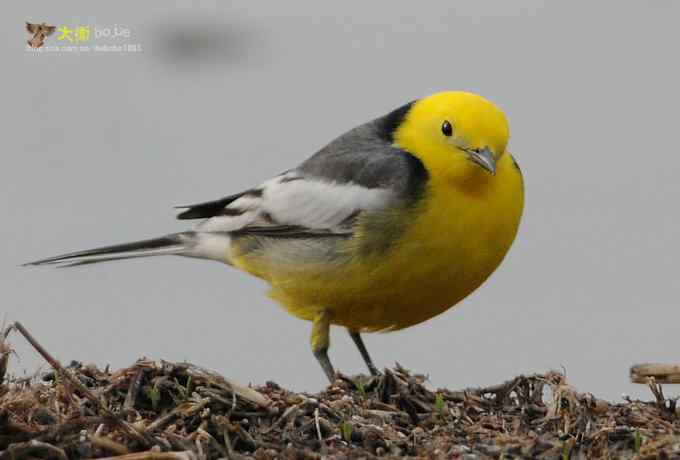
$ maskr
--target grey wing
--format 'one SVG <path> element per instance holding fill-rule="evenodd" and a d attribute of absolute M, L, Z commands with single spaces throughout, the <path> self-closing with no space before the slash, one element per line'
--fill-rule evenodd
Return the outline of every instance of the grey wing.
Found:
<path fill-rule="evenodd" d="M 353 183 L 369 189 L 390 189 L 396 194 L 406 199 L 417 197 L 427 180 L 428 174 L 421 161 L 411 154 L 393 145 L 388 131 L 391 113 L 389 115 L 360 126 L 337 138 L 303 163 L 299 168 L 301 172 L 336 183 Z"/>
<path fill-rule="evenodd" d="M 200 231 L 214 231 L 277 237 L 301 237 L 351 234 L 354 222 L 362 213 L 379 211 L 399 203 L 406 203 L 419 199 L 427 179 L 427 173 L 420 160 L 407 152 L 393 146 L 387 132 L 393 114 L 362 125 L 340 136 L 296 168 L 286 172 L 246 192 L 190 207 L 179 218 L 207 218 L 195 228 Z"/>

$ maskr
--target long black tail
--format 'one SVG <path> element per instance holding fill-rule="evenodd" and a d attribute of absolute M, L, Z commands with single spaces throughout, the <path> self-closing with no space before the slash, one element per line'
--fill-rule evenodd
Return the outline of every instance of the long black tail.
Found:
<path fill-rule="evenodd" d="M 229 243 L 228 235 L 208 235 L 191 231 L 172 234 L 156 238 L 69 253 L 24 264 L 26 266 L 52 265 L 59 267 L 68 267 L 115 260 L 163 255 L 180 255 L 220 260 L 226 262 Z M 205 244 L 209 238 L 213 246 L 217 237 L 221 247 L 224 242 L 224 255 L 218 258 L 218 254 L 211 254 L 215 251 L 206 252 Z"/>

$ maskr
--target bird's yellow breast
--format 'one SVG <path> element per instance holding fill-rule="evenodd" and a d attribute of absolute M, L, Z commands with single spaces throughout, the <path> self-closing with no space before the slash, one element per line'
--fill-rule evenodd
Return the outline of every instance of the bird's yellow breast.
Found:
<path fill-rule="evenodd" d="M 497 174 L 492 176 L 471 164 L 470 182 L 464 185 L 438 182 L 446 179 L 437 176 L 431 177 L 424 191 L 425 195 L 413 209 L 400 211 L 390 218 L 384 219 L 382 233 L 386 235 L 393 233 L 395 227 L 402 227 L 398 235 L 385 250 L 366 253 L 362 248 L 364 240 L 380 234 L 374 223 L 366 223 L 370 230 L 359 230 L 354 238 L 346 243 L 347 258 L 345 262 L 279 267 L 269 265 L 263 269 L 258 263 L 243 259 L 236 262 L 238 266 L 267 280 L 273 286 L 270 295 L 295 316 L 311 321 L 319 310 L 328 310 L 332 323 L 360 331 L 394 330 L 417 324 L 443 312 L 457 303 L 478 287 L 500 264 L 515 238 L 523 208 L 523 185 L 520 171 L 508 153 L 498 160 Z"/>

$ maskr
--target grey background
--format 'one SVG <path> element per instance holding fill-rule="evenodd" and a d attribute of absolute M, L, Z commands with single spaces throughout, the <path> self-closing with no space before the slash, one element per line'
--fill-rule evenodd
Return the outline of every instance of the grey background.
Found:
<path fill-rule="evenodd" d="M 67 251 L 155 236 L 185 228 L 175 220 L 172 206 L 220 197 L 240 190 L 296 164 L 338 134 L 407 101 L 443 89 L 470 89 L 496 101 L 508 114 L 512 133 L 511 148 L 526 174 L 526 213 L 516 242 L 504 264 L 482 288 L 454 310 L 410 330 L 365 338 L 375 360 L 382 366 L 396 362 L 430 375 L 434 386 L 462 387 L 496 383 L 520 373 L 564 367 L 576 387 L 616 400 L 623 393 L 648 397 L 646 389 L 627 384 L 629 365 L 645 361 L 678 362 L 678 278 L 679 159 L 678 146 L 680 3 L 672 1 L 490 2 L 229 2 L 15 2 L 5 5 L 0 21 L 3 47 L 2 129 L 0 282 L 6 321 L 20 320 L 60 359 L 126 366 L 140 356 L 197 362 L 243 382 L 261 383 L 270 379 L 299 390 L 319 390 L 325 382 L 308 348 L 309 325 L 287 315 L 265 296 L 264 283 L 217 263 L 167 257 L 65 270 L 19 268 L 19 263 Z M 28 53 L 25 48 L 24 20 L 62 25 L 126 26 L 144 50 L 138 54 Z M 364 372 L 360 357 L 342 330 L 335 330 L 331 354 L 336 366 L 347 373 Z M 13 338 L 21 362 L 13 361 L 18 374 L 44 364 L 21 339 Z"/>

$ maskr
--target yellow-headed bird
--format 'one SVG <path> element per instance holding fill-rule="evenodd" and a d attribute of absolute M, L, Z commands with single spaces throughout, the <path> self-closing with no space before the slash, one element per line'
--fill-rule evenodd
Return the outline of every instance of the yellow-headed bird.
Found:
<path fill-rule="evenodd" d="M 381 117 L 346 132 L 299 165 L 251 189 L 213 201 L 187 207 L 178 219 L 205 219 L 192 230 L 143 241 L 72 253 L 34 262 L 29 265 L 57 264 L 70 266 L 128 258 L 161 255 L 177 255 L 221 261 L 261 278 L 271 285 L 270 295 L 293 315 L 312 322 L 311 348 L 330 381 L 336 376 L 327 354 L 330 324 L 346 327 L 372 374 L 378 374 L 361 339 L 360 332 L 397 330 L 415 325 L 446 311 L 480 286 L 502 261 L 515 238 L 523 208 L 523 180 L 518 166 L 506 149 L 509 136 L 508 120 L 497 106 L 480 96 L 465 92 L 441 92 L 405 105 Z"/>

